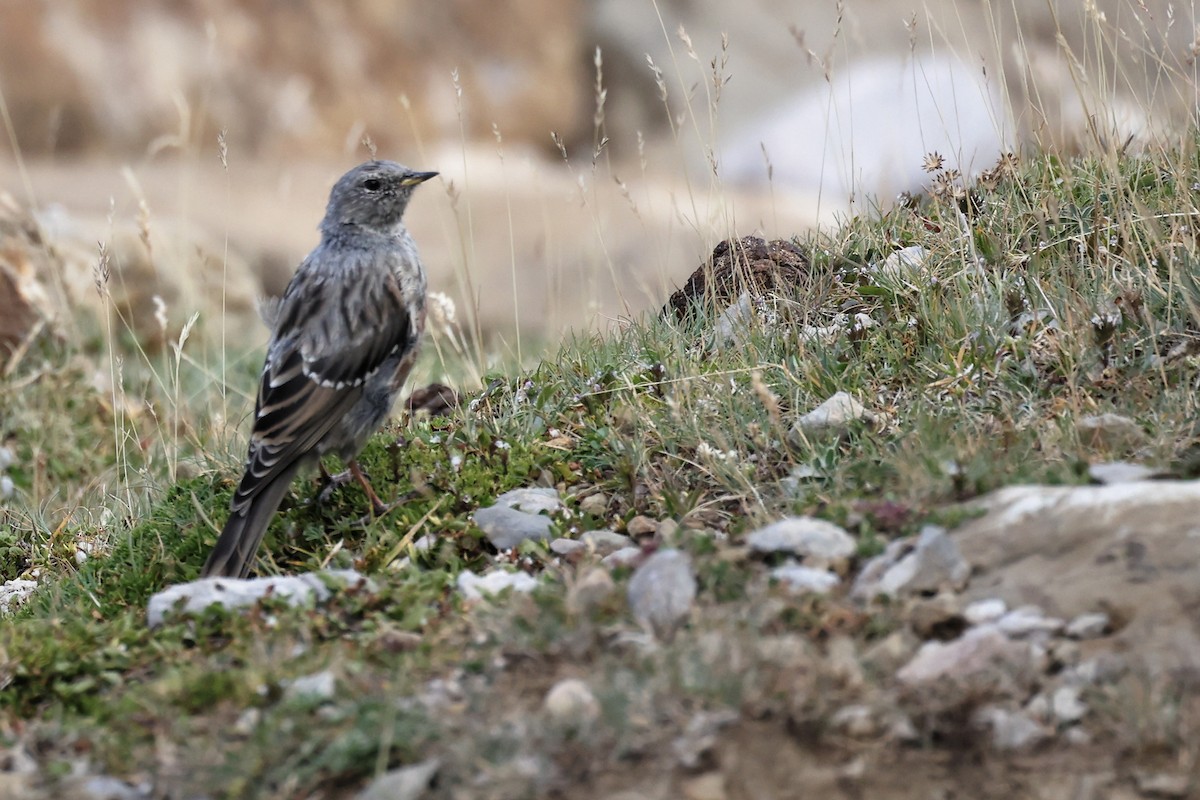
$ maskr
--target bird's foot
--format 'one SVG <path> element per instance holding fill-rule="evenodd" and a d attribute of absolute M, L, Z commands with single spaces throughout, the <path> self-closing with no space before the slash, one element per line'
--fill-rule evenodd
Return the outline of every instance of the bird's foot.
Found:
<path fill-rule="evenodd" d="M 335 492 L 355 479 L 349 468 L 336 474 L 331 474 L 321 466 L 322 482 L 315 499 L 315 505 L 324 506 L 329 502 Z"/>

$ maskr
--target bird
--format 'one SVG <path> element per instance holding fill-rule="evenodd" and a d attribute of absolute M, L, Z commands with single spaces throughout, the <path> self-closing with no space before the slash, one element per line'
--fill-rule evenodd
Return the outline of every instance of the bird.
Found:
<path fill-rule="evenodd" d="M 246 578 L 269 524 L 296 474 L 331 453 L 341 458 L 365 492 L 376 515 L 387 511 L 356 460 L 370 436 L 382 425 L 415 360 L 425 325 L 426 276 L 415 242 L 401 220 L 415 188 L 439 173 L 415 171 L 394 161 L 372 160 L 350 169 L 333 186 L 320 228 L 320 241 L 299 266 L 285 290 L 266 316 L 271 332 L 259 384 L 244 473 L 232 497 L 230 515 L 201 572 L 201 577 Z"/>

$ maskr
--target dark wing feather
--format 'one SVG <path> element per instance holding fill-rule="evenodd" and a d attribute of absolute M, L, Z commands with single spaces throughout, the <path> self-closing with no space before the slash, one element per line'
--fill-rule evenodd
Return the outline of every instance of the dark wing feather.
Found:
<path fill-rule="evenodd" d="M 247 466 L 232 503 L 235 513 L 245 508 L 258 492 L 301 459 L 311 456 L 315 448 L 362 396 L 362 386 L 392 355 L 410 346 L 411 322 L 393 274 L 376 268 L 336 281 L 294 281 L 284 298 L 277 330 L 274 334 L 260 383 Z"/>

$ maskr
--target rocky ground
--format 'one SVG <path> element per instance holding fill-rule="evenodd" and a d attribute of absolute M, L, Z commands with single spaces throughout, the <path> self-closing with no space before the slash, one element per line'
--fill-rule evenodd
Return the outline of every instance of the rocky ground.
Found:
<path fill-rule="evenodd" d="M 209 369 L 184 340 L 144 360 L 115 340 L 94 349 L 38 333 L 8 360 L 0 563 L 5 624 L 0 630 L 0 795 L 22 798 L 182 798 L 839 797 L 1185 798 L 1197 795 L 1200 566 L 1196 433 L 1195 218 L 1191 189 L 1200 173 L 1194 146 L 1158 159 L 1005 160 L 979 183 L 941 175 L 941 190 L 902 209 L 800 240 L 724 240 L 660 312 L 560 345 L 535 364 L 425 390 L 363 453 L 376 488 L 408 501 L 382 519 L 360 523 L 364 499 L 355 487 L 320 497 L 314 482 L 299 481 L 278 516 L 251 581 L 194 580 L 226 509 L 243 448 L 238 428 L 256 364 Z M 448 318 L 435 320 L 421 375 L 450 371 L 462 330 Z"/>

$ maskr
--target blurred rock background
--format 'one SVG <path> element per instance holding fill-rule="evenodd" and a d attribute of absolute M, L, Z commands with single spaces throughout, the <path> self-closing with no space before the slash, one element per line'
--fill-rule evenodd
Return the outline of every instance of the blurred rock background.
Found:
<path fill-rule="evenodd" d="M 543 338 L 658 306 L 720 239 L 733 235 L 784 236 L 923 187 L 922 154 L 936 149 L 964 173 L 986 168 L 1002 151 L 1037 145 L 1071 152 L 1082 144 L 1153 146 L 1179 135 L 1195 117 L 1197 36 L 1194 9 L 1160 0 L 1053 0 L 1047 3 L 861 0 L 819 2 L 683 0 L 517 0 L 498 6 L 465 0 L 325 3 L 258 0 L 46 0 L 7 4 L 0 20 L 0 88 L 5 132 L 0 138 L 0 185 L 11 224 L 0 227 L 0 289 L 11 311 L 60 321 L 88 296 L 103 241 L 126 324 L 145 342 L 174 336 L 195 310 L 203 330 L 220 317 L 252 339 L 265 333 L 253 318 L 253 295 L 277 293 L 313 243 L 330 183 L 370 152 L 443 173 L 441 183 L 422 190 L 409 216 L 438 290 L 448 292 L 480 335 L 512 339 L 518 329 Z M 18 244 L 39 254 L 17 264 L 3 255 Z M 166 305 L 169 326 L 162 326 L 155 295 Z M 10 351 L 21 337 L 4 333 Z"/>

